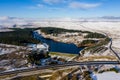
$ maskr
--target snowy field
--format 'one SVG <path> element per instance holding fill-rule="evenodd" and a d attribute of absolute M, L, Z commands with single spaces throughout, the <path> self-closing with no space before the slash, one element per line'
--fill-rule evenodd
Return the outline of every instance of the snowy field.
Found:
<path fill-rule="evenodd" d="M 108 18 L 110 17 L 106 18 L 102 17 L 94 18 L 80 18 L 76 19 L 68 18 L 58 18 L 54 19 L 56 18 L 46 19 L 34 19 L 28 18 L 30 19 L 24 18 L 8 17 L 4 16 L 2 17 L 0 17 L 0 31 L 2 32 L 5 30 L 2 29 L 6 28 L 10 28 L 14 26 L 12 25 L 15 25 L 16 23 L 17 27 L 21 28 L 32 27 L 54 27 L 63 28 L 70 29 L 81 30 L 94 31 L 103 33 L 107 33 L 112 39 L 113 37 L 113 47 L 118 48 L 120 48 L 120 18 L 113 18 L 115 17 L 111 18 L 113 17 Z M 4 31 L 9 31 L 11 30 L 5 29 L 6 30 Z"/>
<path fill-rule="evenodd" d="M 109 37 L 111 37 L 113 40 L 113 47 L 118 48 L 120 48 L 120 21 L 116 22 L 118 21 L 114 22 L 115 21 L 111 22 L 106 22 L 102 21 L 96 22 L 78 22 L 70 21 L 66 22 L 68 21 L 64 22 L 57 22 L 45 21 L 43 22 L 34 22 L 33 24 L 37 26 L 46 27 L 50 27 L 50 26 L 54 27 L 63 28 L 69 29 L 82 30 L 90 31 L 103 33 L 107 33 Z"/>
<path fill-rule="evenodd" d="M 8 29 L 0 29 L 0 32 L 5 32 L 12 31 L 14 30 Z"/>
<path fill-rule="evenodd" d="M 120 80 L 120 73 L 110 72 L 105 72 L 101 74 L 95 74 L 96 76 L 97 77 L 93 80 Z"/>

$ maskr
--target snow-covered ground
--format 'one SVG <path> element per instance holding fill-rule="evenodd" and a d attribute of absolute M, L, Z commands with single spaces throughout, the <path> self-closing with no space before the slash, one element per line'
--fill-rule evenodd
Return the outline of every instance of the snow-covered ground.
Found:
<path fill-rule="evenodd" d="M 85 30 L 94 31 L 98 32 L 107 33 L 112 39 L 113 37 L 113 47 L 120 48 L 120 17 L 105 17 L 89 18 L 80 18 L 76 19 L 68 18 L 59 18 L 43 19 L 38 19 L 26 18 L 22 18 L 10 17 L 2 16 L 4 17 L 0 17 L 0 31 L 4 31 L 3 29 L 5 28 L 9 28 L 14 27 L 12 26 L 16 24 L 17 26 L 15 27 L 22 27 L 20 28 L 31 27 L 54 27 L 63 28 L 70 29 Z"/>
<path fill-rule="evenodd" d="M 11 45 L 5 44 L 0 43 L 0 58 L 1 56 L 0 61 L 0 71 L 8 70 L 18 67 L 16 66 L 21 66 L 22 68 L 21 64 L 22 65 L 27 63 L 25 56 L 28 52 L 27 53 L 26 47 L 20 46 Z"/>
<path fill-rule="evenodd" d="M 35 25 L 41 27 L 51 27 L 49 26 L 61 28 L 72 29 L 81 30 L 92 31 L 96 32 L 94 31 L 102 33 L 106 33 L 110 36 L 109 37 L 113 38 L 113 46 L 117 48 L 120 48 L 120 21 L 114 21 L 113 19 L 113 22 L 110 18 L 111 21 L 108 20 L 110 19 L 106 19 L 106 21 L 101 19 L 100 20 L 96 20 L 96 19 L 92 21 L 91 20 L 85 21 L 83 20 L 82 22 L 81 20 L 77 21 L 73 20 L 63 21 L 54 21 L 50 20 L 46 21 L 37 21 L 32 23 Z"/>
<path fill-rule="evenodd" d="M 96 78 L 95 76 L 94 80 L 120 80 L 120 73 L 110 72 L 105 72 L 101 74 L 95 74 Z"/>
<path fill-rule="evenodd" d="M 92 18 L 80 18 L 76 19 L 68 18 L 58 18 L 54 19 L 56 18 L 48 19 L 34 19 L 28 18 L 30 19 L 25 18 L 21 18 L 9 17 L 0 17 L 0 31 L 5 31 L 2 29 L 6 28 L 10 28 L 13 27 L 14 24 L 18 25 L 15 27 L 22 27 L 20 28 L 29 27 L 53 27 L 64 28 L 69 29 L 84 30 L 94 31 L 103 33 L 107 33 L 112 39 L 113 37 L 113 47 L 118 48 L 120 48 L 120 17 L 116 18 L 118 17 L 108 17 Z"/>
<path fill-rule="evenodd" d="M 14 52 L 19 50 L 20 49 L 26 49 L 26 48 L 22 46 L 18 46 L 5 44 L 0 43 L 0 55 L 13 53 Z"/>
<path fill-rule="evenodd" d="M 120 47 L 120 22 L 85 22 L 87 23 L 82 23 L 82 24 L 86 29 L 95 31 L 100 32 L 107 33 L 112 39 L 113 37 L 113 46 L 116 47 Z"/>
<path fill-rule="evenodd" d="M 14 30 L 8 29 L 0 29 L 0 32 L 5 32 L 12 31 Z"/>
<path fill-rule="evenodd" d="M 119 78 L 120 74 L 120 65 L 102 65 L 98 66 L 98 69 L 99 67 L 98 72 L 94 72 L 94 70 L 90 75 L 92 79 L 93 80 L 120 80 L 120 76 Z M 110 71 L 110 69 L 114 69 L 118 71 L 118 73 L 117 73 L 114 71 Z M 99 72 L 104 71 L 101 73 Z"/>
<path fill-rule="evenodd" d="M 94 31 L 103 33 L 107 33 L 112 39 L 113 37 L 113 46 L 117 48 L 120 48 L 120 22 L 101 22 L 103 21 L 97 22 L 76 22 L 72 21 L 68 22 L 54 22 L 48 21 L 50 22 L 35 22 L 34 25 L 45 27 L 50 27 L 48 26 L 63 28 L 70 29 L 85 30 Z"/>
<path fill-rule="evenodd" d="M 69 18 L 65 19 L 42 19 L 44 20 L 40 19 L 32 19 L 18 18 L 2 17 L 0 17 L 0 31 L 4 31 L 4 28 L 9 28 L 13 27 L 14 23 L 15 24 L 19 25 L 18 27 L 22 27 L 20 25 L 22 25 L 23 28 L 24 27 L 28 27 L 30 26 L 23 26 L 24 25 L 33 25 L 31 26 L 30 27 L 56 27 L 61 28 L 72 29 L 83 30 L 90 31 L 94 31 L 98 32 L 107 33 L 112 39 L 113 37 L 113 47 L 118 48 L 116 49 L 120 50 L 120 19 L 103 19 L 105 18 L 99 19 L 72 19 Z M 96 78 L 96 80 L 120 80 L 120 73 L 110 72 L 105 72 L 101 74 L 95 74 Z M 6 53 L 9 52 L 9 49 L 7 49 L 5 50 L 0 48 L 0 54 Z M 3 62 L 7 62 L 7 60 L 5 60 L 0 63 L 2 64 Z M 13 48 L 12 50 L 14 50 Z M 119 51 L 118 53 L 120 53 Z M 6 51 L 8 52 L 5 52 Z"/>

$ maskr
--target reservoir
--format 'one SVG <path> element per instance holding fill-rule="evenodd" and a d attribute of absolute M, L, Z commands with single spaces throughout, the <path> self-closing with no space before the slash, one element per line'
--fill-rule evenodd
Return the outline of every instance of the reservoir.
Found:
<path fill-rule="evenodd" d="M 84 48 L 79 48 L 74 44 L 70 43 L 69 45 L 69 43 L 57 42 L 53 40 L 44 38 L 44 37 L 36 32 L 33 32 L 33 34 L 34 38 L 39 40 L 40 42 L 48 44 L 50 49 L 48 49 L 52 52 L 57 52 L 66 53 L 79 54 L 79 52 Z"/>

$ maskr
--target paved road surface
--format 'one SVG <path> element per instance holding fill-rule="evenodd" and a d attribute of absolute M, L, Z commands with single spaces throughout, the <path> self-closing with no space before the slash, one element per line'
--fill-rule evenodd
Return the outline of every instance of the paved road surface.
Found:
<path fill-rule="evenodd" d="M 118 53 L 115 52 L 112 48 L 112 39 L 111 37 L 110 43 L 111 41 L 110 46 L 111 51 L 115 54 L 118 59 L 119 63 L 120 61 L 120 55 L 119 57 Z"/>
<path fill-rule="evenodd" d="M 12 74 L 15 74 L 20 73 L 33 71 L 45 69 L 53 68 L 62 67 L 71 66 L 84 65 L 104 65 L 102 64 L 107 65 L 116 65 L 120 64 L 119 61 L 91 61 L 87 62 L 67 62 L 63 64 L 50 65 L 42 66 L 31 68 L 20 69 L 9 71 L 4 72 L 0 72 L 0 76 Z"/>

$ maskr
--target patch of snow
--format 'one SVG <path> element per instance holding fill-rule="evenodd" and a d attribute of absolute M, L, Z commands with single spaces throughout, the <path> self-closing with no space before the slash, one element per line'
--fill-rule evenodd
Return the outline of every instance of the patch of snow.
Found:
<path fill-rule="evenodd" d="M 101 74 L 95 74 L 97 78 L 97 80 L 120 80 L 120 73 L 110 72 L 105 72 Z"/>
<path fill-rule="evenodd" d="M 21 46 L 12 45 L 4 44 L 0 43 L 0 55 L 11 53 L 16 51 L 20 49 L 25 49 L 25 47 Z"/>

